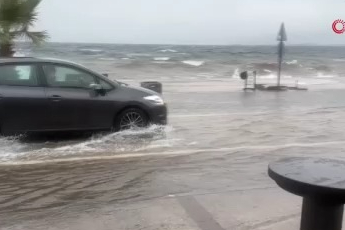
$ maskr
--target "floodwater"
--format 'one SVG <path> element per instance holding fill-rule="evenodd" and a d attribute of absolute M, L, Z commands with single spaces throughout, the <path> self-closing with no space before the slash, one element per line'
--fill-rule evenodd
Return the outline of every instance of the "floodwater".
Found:
<path fill-rule="evenodd" d="M 276 46 L 197 46 L 86 44 L 47 43 L 37 49 L 20 43 L 16 55 L 39 56 L 70 59 L 102 73 L 108 73 L 111 78 L 135 85 L 142 81 L 159 81 L 163 83 L 164 98 L 169 108 L 169 125 L 165 127 L 153 126 L 143 130 L 81 137 L 64 136 L 47 138 L 22 136 L 10 138 L 0 138 L 0 229 L 9 230 L 80 230 L 187 230 L 258 229 L 285 230 L 298 229 L 301 207 L 301 198 L 288 193 L 279 188 L 267 175 L 267 166 L 269 162 L 288 156 L 307 156 L 344 159 L 345 131 L 345 108 L 344 47 L 300 46 L 287 45 L 283 65 L 282 84 L 307 86 L 310 91 L 268 92 L 242 92 L 243 83 L 238 74 L 244 70 L 256 70 L 258 74 L 257 83 L 276 83 Z"/>
<path fill-rule="evenodd" d="M 169 125 L 165 127 L 154 126 L 138 131 L 128 131 L 110 134 L 96 134 L 90 137 L 37 139 L 24 136 L 0 139 L 0 229 L 74 229 L 198 229 L 205 230 L 216 229 L 298 229 L 301 199 L 280 189 L 267 175 L 267 166 L 269 162 L 288 156 L 308 156 L 344 159 L 345 131 L 345 105 L 341 79 L 331 87 L 315 85 L 307 91 L 271 92 L 242 92 L 242 81 L 232 79 L 219 81 L 195 81 L 164 82 L 164 96 L 169 108 Z"/>

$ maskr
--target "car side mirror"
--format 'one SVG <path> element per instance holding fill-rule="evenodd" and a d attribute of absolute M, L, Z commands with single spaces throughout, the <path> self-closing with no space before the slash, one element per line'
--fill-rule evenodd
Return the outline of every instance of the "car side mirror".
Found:
<path fill-rule="evenodd" d="M 94 83 L 92 83 L 91 85 L 90 83 L 90 87 L 89 85 L 90 89 L 91 89 L 98 94 L 102 95 L 103 96 L 105 95 L 105 91 L 102 86 L 102 85 Z"/>

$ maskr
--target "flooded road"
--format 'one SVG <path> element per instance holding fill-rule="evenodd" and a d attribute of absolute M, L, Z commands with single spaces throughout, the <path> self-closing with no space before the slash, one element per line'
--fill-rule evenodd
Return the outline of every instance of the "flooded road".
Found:
<path fill-rule="evenodd" d="M 266 175 L 268 162 L 287 156 L 308 156 L 345 159 L 345 119 L 345 102 L 339 100 L 345 93 L 341 90 L 312 90 L 308 92 L 253 92 L 231 91 L 232 82 L 208 82 L 214 88 L 185 82 L 181 88 L 175 84 L 165 84 L 164 97 L 169 106 L 169 125 L 165 127 L 153 126 L 143 130 L 108 134 L 98 134 L 88 137 L 60 140 L 49 139 L 42 141 L 34 141 L 27 137 L 0 138 L 0 229 L 202 229 L 298 229 L 301 199 L 283 191 Z"/>

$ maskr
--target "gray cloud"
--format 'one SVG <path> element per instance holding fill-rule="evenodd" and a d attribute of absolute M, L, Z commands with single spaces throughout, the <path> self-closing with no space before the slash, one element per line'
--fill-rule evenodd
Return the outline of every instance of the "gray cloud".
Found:
<path fill-rule="evenodd" d="M 336 18 L 345 19 L 345 1 L 339 0 L 332 0 L 332 4 L 325 0 L 291 0 L 287 1 L 267 0 L 244 0 L 240 1 L 226 0 L 97 0 L 44 0 L 39 8 L 40 20 L 37 25 L 37 29 L 47 29 L 51 36 L 51 41 L 64 42 L 126 43 L 214 44 L 274 44 L 276 35 L 280 24 L 284 20 L 287 30 L 288 42 L 292 44 L 310 43 L 317 44 L 345 44 L 345 35 L 336 35 L 331 28 L 332 23 Z"/>

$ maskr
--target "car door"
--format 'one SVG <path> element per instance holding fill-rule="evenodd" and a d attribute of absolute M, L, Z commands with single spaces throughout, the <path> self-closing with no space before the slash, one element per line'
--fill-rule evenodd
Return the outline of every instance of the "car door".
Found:
<path fill-rule="evenodd" d="M 48 103 L 44 92 L 44 88 L 41 83 L 39 73 L 37 70 L 37 65 L 32 63 L 8 63 L 0 65 L 0 119 L 1 131 L 4 133 L 11 133 L 44 130 L 47 126 L 47 113 Z"/>
<path fill-rule="evenodd" d="M 46 81 L 46 85 L 45 92 L 50 104 L 50 118 L 51 122 L 50 127 L 57 130 L 84 130 L 105 129 L 111 127 L 114 110 L 113 102 L 105 94 L 103 96 L 96 94 L 94 90 L 90 88 L 90 84 L 98 84 L 98 80 L 95 75 L 77 67 L 71 65 L 63 64 L 44 63 L 41 65 Z"/>

